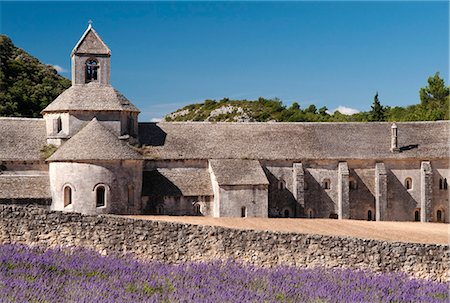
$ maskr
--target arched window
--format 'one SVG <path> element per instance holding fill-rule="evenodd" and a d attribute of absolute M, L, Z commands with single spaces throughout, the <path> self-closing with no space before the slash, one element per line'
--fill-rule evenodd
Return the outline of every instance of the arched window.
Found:
<path fill-rule="evenodd" d="M 408 190 L 412 189 L 412 179 L 409 177 L 405 179 L 405 183 L 404 184 L 406 189 Z"/>
<path fill-rule="evenodd" d="M 322 184 L 323 189 L 330 189 L 331 184 L 330 179 L 323 179 Z"/>
<path fill-rule="evenodd" d="M 247 208 L 246 207 L 242 207 L 241 210 L 241 217 L 247 217 Z"/>
<path fill-rule="evenodd" d="M 419 220 L 420 222 L 420 211 L 418 208 L 416 211 L 415 209 L 414 216 L 414 221 L 418 222 Z"/>
<path fill-rule="evenodd" d="M 72 204 L 72 188 L 70 186 L 66 185 L 64 188 L 63 193 L 64 191 L 64 207 L 68 207 L 67 206 Z"/>
<path fill-rule="evenodd" d="M 308 184 L 305 180 L 304 183 L 304 190 L 308 190 Z"/>
<path fill-rule="evenodd" d="M 437 210 L 436 215 L 436 220 L 437 222 L 441 222 L 445 221 L 443 219 L 443 213 L 445 213 L 441 210 Z"/>
<path fill-rule="evenodd" d="M 314 211 L 311 209 L 309 209 L 308 212 L 308 218 L 314 218 Z"/>
<path fill-rule="evenodd" d="M 443 189 L 445 190 L 449 189 L 448 188 L 447 178 L 444 178 L 443 185 Z"/>
<path fill-rule="evenodd" d="M 98 79 L 98 70 L 99 66 L 97 61 L 93 59 L 90 59 L 86 61 L 86 82 L 97 81 Z"/>
<path fill-rule="evenodd" d="M 201 211 L 201 205 L 198 203 L 194 205 L 194 212 L 196 215 L 200 215 L 202 214 Z"/>
<path fill-rule="evenodd" d="M 290 210 L 289 209 L 285 209 L 284 212 L 284 216 L 285 218 L 289 218 L 290 216 Z"/>
<path fill-rule="evenodd" d="M 96 207 L 104 207 L 106 204 L 106 190 L 105 186 L 101 185 L 96 187 Z"/>
<path fill-rule="evenodd" d="M 286 184 L 284 180 L 282 179 L 281 178 L 278 182 L 278 189 L 280 190 L 284 190 L 286 188 Z"/>
<path fill-rule="evenodd" d="M 443 180 L 441 177 L 439 180 L 439 189 L 442 190 L 443 188 Z"/>
<path fill-rule="evenodd" d="M 368 210 L 368 211 L 367 215 L 368 213 L 367 219 L 368 221 L 372 221 L 373 220 L 372 215 L 372 211 L 370 210 Z"/>

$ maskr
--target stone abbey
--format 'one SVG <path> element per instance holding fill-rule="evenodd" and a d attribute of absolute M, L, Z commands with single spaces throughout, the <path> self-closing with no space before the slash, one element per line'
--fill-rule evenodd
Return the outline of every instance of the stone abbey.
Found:
<path fill-rule="evenodd" d="M 72 85 L 42 111 L 43 119 L 11 118 L 0 118 L 0 203 L 15 204 L 39 204 L 50 209 L 89 214 L 146 214 L 191 215 L 222 217 L 285 217 L 437 222 L 449 222 L 449 149 L 450 121 L 394 123 L 383 122 L 363 123 L 238 123 L 176 122 L 144 123 L 138 122 L 139 110 L 110 84 L 110 50 L 90 24 L 72 52 Z M 51 156 L 44 158 L 40 150 L 51 145 L 58 147 Z"/>

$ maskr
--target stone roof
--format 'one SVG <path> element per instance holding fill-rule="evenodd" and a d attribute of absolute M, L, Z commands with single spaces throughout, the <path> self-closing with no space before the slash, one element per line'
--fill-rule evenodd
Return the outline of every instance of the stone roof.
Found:
<path fill-rule="evenodd" d="M 124 96 L 110 85 L 104 85 L 94 82 L 80 85 L 73 85 L 62 93 L 40 113 L 68 111 L 122 111 L 139 112 L 139 110 Z"/>
<path fill-rule="evenodd" d="M 149 171 L 144 171 L 143 178 L 143 187 L 142 196 L 212 196 L 213 194 L 209 172 L 206 168 L 158 168 L 157 170 Z"/>
<path fill-rule="evenodd" d="M 390 152 L 391 136 L 391 122 L 353 123 L 252 123 L 177 122 L 143 123 L 139 124 L 139 136 L 142 143 L 149 146 L 144 148 L 146 159 L 263 159 L 271 160 L 282 159 L 295 160 L 318 159 L 393 159 L 418 158 L 422 159 L 439 158 L 448 158 L 450 152 L 448 139 L 450 135 L 450 121 L 439 121 L 437 122 L 409 122 L 397 123 L 400 153 L 394 153 Z"/>
<path fill-rule="evenodd" d="M 72 55 L 77 54 L 96 54 L 109 55 L 112 53 L 108 47 L 103 41 L 91 25 L 90 23 L 88 27 L 72 51 Z"/>
<path fill-rule="evenodd" d="M 48 174 L 44 174 L 34 175 L 0 174 L 0 199 L 26 199 L 33 198 L 37 199 L 44 198 L 51 198 L 50 186 L 49 182 L 49 178 Z"/>
<path fill-rule="evenodd" d="M 54 154 L 47 159 L 47 161 L 71 161 L 94 160 L 109 160 L 142 159 L 141 154 L 136 151 L 125 142 L 121 141 L 112 133 L 94 118 L 93 120 L 60 147 L 57 150 Z"/>
<path fill-rule="evenodd" d="M 214 174 L 219 185 L 262 185 L 269 184 L 268 180 L 258 160 L 227 159 L 214 159 L 209 161 L 211 167 Z"/>
<path fill-rule="evenodd" d="M 30 161 L 41 160 L 40 149 L 46 145 L 46 131 L 44 119 L 18 118 L 0 118 L 0 161 Z"/>

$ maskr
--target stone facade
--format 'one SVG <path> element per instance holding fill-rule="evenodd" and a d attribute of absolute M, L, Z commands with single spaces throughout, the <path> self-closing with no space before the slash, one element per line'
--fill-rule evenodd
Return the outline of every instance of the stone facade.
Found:
<path fill-rule="evenodd" d="M 90 24 L 72 52 L 72 85 L 42 111 L 43 119 L 22 119 L 0 118 L 0 184 L 4 184 L 0 193 L 0 203 L 50 203 L 51 209 L 93 214 L 116 213 L 165 214 L 174 215 L 287 217 L 438 222 L 450 222 L 448 181 L 450 182 L 449 153 L 450 121 L 395 123 L 163 123 L 138 123 L 139 110 L 110 84 L 110 50 Z M 59 147 L 53 155 L 45 154 L 45 150 L 55 148 L 47 144 Z"/>
<path fill-rule="evenodd" d="M 30 245 L 43 245 L 48 247 L 69 246 L 81 246 L 93 249 L 103 254 L 116 253 L 131 253 L 140 258 L 175 263 L 231 258 L 261 266 L 289 265 L 300 267 L 310 267 L 321 266 L 371 270 L 375 272 L 385 272 L 400 271 L 417 278 L 423 278 L 438 281 L 449 281 L 448 273 L 450 261 L 449 246 L 444 245 L 391 242 L 345 237 L 231 229 L 227 228 L 131 219 L 110 215 L 91 216 L 73 213 L 50 211 L 35 207 L 6 206 L 0 204 L 0 243 L 22 243 Z"/>

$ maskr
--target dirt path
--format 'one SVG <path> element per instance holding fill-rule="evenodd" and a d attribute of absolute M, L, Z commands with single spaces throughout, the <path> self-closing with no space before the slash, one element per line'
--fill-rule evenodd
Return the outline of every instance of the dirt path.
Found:
<path fill-rule="evenodd" d="M 371 221 L 349 220 L 317 219 L 292 219 L 258 218 L 220 218 L 200 217 L 178 216 L 127 216 L 134 218 L 159 221 L 178 222 L 199 225 L 221 226 L 230 228 L 277 231 L 327 235 L 348 236 L 369 239 L 374 239 L 392 241 L 400 241 L 404 242 L 450 244 L 450 224 L 410 222 L 377 222 Z"/>

